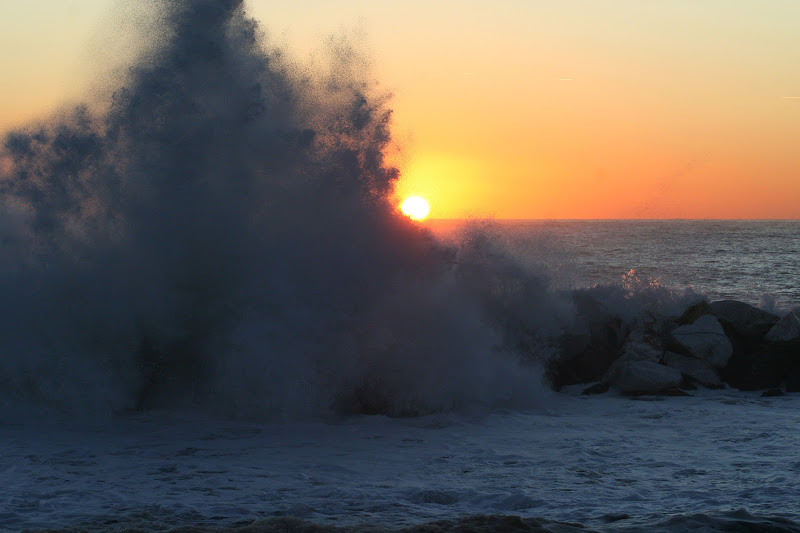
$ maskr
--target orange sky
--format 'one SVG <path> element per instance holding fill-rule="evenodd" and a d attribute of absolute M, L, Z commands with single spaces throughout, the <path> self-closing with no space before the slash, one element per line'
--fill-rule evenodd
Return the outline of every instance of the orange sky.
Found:
<path fill-rule="evenodd" d="M 795 0 L 675 0 L 649 3 L 640 0 L 348 1 L 317 0 L 288 3 L 249 0 L 250 12 L 264 23 L 272 40 L 287 45 L 302 59 L 319 47 L 329 33 L 353 33 L 372 59 L 375 78 L 393 95 L 394 127 L 403 179 L 398 185 L 398 196 L 417 194 L 429 199 L 432 217 L 494 216 L 501 218 L 800 218 L 800 38 L 797 31 L 800 3 Z M 0 127 L 5 129 L 51 111 L 65 98 L 78 101 L 128 49 L 130 33 L 119 27 L 137 3 L 123 0 L 28 0 L 0 4 Z M 111 30 L 103 22 L 115 21 Z"/>

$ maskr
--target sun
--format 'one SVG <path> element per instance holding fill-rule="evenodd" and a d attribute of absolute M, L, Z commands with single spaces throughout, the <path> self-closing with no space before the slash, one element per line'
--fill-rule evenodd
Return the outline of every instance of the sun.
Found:
<path fill-rule="evenodd" d="M 424 198 L 417 196 L 411 196 L 404 200 L 401 206 L 401 212 L 413 220 L 422 220 L 426 218 L 429 213 L 430 209 L 428 202 Z"/>

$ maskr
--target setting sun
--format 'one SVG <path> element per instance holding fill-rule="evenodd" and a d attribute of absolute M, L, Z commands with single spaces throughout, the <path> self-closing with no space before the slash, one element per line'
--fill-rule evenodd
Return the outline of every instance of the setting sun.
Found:
<path fill-rule="evenodd" d="M 418 196 L 411 196 L 404 201 L 401 206 L 401 212 L 413 220 L 421 220 L 428 216 L 430 210 L 428 202 L 424 199 Z"/>

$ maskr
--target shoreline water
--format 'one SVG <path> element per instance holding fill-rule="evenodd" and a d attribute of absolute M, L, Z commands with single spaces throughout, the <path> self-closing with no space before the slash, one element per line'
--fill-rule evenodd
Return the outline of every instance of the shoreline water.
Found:
<path fill-rule="evenodd" d="M 343 531 L 463 531 L 468 523 L 473 531 L 494 531 L 499 523 L 514 531 L 530 531 L 536 523 L 555 532 L 560 522 L 579 524 L 588 531 L 688 531 L 700 526 L 709 531 L 797 531 L 800 518 L 793 497 L 798 489 L 796 434 L 798 395 L 772 398 L 732 390 L 704 391 L 691 398 L 584 397 L 575 386 L 555 395 L 539 409 L 494 411 L 472 414 L 441 414 L 412 419 L 391 419 L 381 416 L 348 417 L 337 421 L 260 424 L 192 419 L 183 414 L 152 413 L 117 420 L 110 424 L 86 423 L 95 429 L 63 423 L 57 427 L 5 426 L 1 429 L 3 457 L 16 468 L 2 472 L 9 499 L 3 518 L 6 530 L 135 530 L 232 531 L 256 523 L 249 531 L 329 531 L 333 525 Z"/>

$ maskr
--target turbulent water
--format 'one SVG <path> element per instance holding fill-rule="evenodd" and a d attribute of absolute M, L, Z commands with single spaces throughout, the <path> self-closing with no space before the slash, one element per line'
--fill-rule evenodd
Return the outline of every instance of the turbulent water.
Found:
<path fill-rule="evenodd" d="M 559 521 L 603 531 L 800 531 L 797 495 L 800 491 L 799 397 L 759 398 L 757 394 L 728 391 L 698 393 L 696 397 L 648 401 L 619 397 L 579 397 L 575 391 L 552 395 L 538 410 L 498 410 L 481 414 L 439 414 L 416 418 L 392 419 L 380 416 L 276 424 L 212 421 L 174 415 L 140 414 L 104 424 L 4 425 L 0 430 L 3 497 L 0 520 L 7 530 L 72 526 L 91 531 L 121 530 L 127 527 L 160 530 L 181 526 L 235 528 L 261 521 L 252 531 L 287 531 L 287 517 L 323 526 L 372 530 L 395 529 L 438 521 L 466 520 L 474 531 L 532 531 L 535 523 L 556 531 L 575 531 Z M 426 531 L 447 531 L 448 525 L 440 524 Z M 513 516 L 531 519 L 526 524 Z"/>
<path fill-rule="evenodd" d="M 555 395 L 543 381 L 541 365 L 557 351 L 559 336 L 581 326 L 575 295 L 630 321 L 643 311 L 671 315 L 708 295 L 763 299 L 763 306 L 789 308 L 800 300 L 795 289 L 797 226 L 792 223 L 520 223 L 475 222 L 447 231 L 412 222 L 398 213 L 391 193 L 400 173 L 384 159 L 391 142 L 389 103 L 347 41 L 332 39 L 325 66 L 300 64 L 270 42 L 237 0 L 166 0 L 148 3 L 138 60 L 117 77 L 108 102 L 93 102 L 6 134 L 0 156 L 0 438 L 0 528 L 162 529 L 177 526 L 231 528 L 261 520 L 252 530 L 327 527 L 394 529 L 406 527 L 570 530 L 569 521 L 600 529 L 770 527 L 797 530 L 797 470 L 795 398 L 763 400 L 728 391 L 665 402 L 638 402 L 623 398 L 579 399 L 570 392 Z"/>

